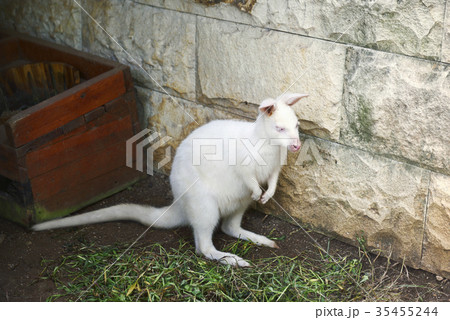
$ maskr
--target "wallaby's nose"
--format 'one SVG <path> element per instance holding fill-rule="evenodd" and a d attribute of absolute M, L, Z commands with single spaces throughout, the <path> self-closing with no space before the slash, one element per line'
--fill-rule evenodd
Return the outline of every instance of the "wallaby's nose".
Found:
<path fill-rule="evenodd" d="M 301 147 L 301 143 L 299 139 L 296 139 L 294 143 L 290 146 L 290 150 L 293 152 L 294 152 L 298 151 Z"/>

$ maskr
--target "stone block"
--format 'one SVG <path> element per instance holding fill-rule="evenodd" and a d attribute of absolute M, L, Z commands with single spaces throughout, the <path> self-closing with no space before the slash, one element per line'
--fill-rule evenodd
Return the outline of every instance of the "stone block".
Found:
<path fill-rule="evenodd" d="M 92 19 L 85 17 L 83 27 L 83 47 L 86 51 L 115 60 L 130 66 L 135 83 L 141 86 L 189 99 L 195 99 L 195 17 L 172 11 L 164 10 L 127 1 L 111 0 L 113 1 L 86 1 L 86 10 L 97 21 L 101 28 Z"/>
<path fill-rule="evenodd" d="M 427 220 L 425 226 L 425 237 L 423 251 L 422 262 L 423 268 L 430 271 L 450 279 L 450 177 L 433 173 L 431 177 L 427 213 Z"/>
<path fill-rule="evenodd" d="M 258 209 L 278 216 L 289 221 L 299 221 L 327 234 L 336 236 L 342 240 L 355 244 L 359 238 L 365 240 L 368 247 L 398 261 L 404 259 L 410 265 L 416 268 L 420 267 L 421 250 L 424 228 L 424 210 L 429 178 L 429 171 L 420 168 L 374 155 L 366 152 L 316 138 L 302 137 L 303 147 L 299 154 L 289 154 L 288 165 L 283 167 L 275 197 L 264 206 L 258 204 Z"/>
<path fill-rule="evenodd" d="M 307 93 L 311 96 L 294 106 L 301 121 L 300 127 L 306 132 L 325 138 L 338 140 L 339 132 L 345 51 L 344 46 L 323 41 L 314 40 L 300 36 L 205 18 L 198 18 L 198 73 L 200 90 L 203 98 L 220 104 L 225 100 L 237 104 L 241 102 L 256 104 L 269 97 L 276 98 L 285 91 Z"/>
<path fill-rule="evenodd" d="M 376 1 L 342 0 L 310 1 L 288 0 L 257 0 L 250 12 L 245 12 L 232 5 L 223 2 L 213 5 L 206 6 L 195 0 L 139 0 L 141 2 L 174 10 L 192 13 L 208 17 L 299 34 L 321 39 L 325 39 L 342 43 L 350 43 L 379 50 L 436 60 L 440 58 L 445 6 L 445 1 L 439 0 Z"/>
<path fill-rule="evenodd" d="M 343 106 L 345 110 L 343 118 L 341 137 L 341 142 L 375 153 L 395 157 L 414 164 L 423 165 L 446 174 L 450 173 L 450 117 L 450 65 L 364 49 L 349 48 L 346 63 L 346 74 L 344 88 Z"/>
<path fill-rule="evenodd" d="M 447 9 L 445 17 L 444 33 L 443 37 L 442 48 L 442 54 L 441 61 L 448 63 L 450 63 L 450 7 L 447 3 Z"/>
<path fill-rule="evenodd" d="M 57 1 L 47 0 L 42 1 L 24 0 L 19 2 L 15 1 L 0 1 L 0 27 L 6 30 L 13 30 L 36 37 L 72 47 L 81 50 L 82 39 L 81 38 L 81 30 L 82 12 L 80 8 L 74 1 L 68 0 Z"/>
<path fill-rule="evenodd" d="M 210 121 L 218 119 L 239 119 L 237 115 L 224 111 L 219 108 L 212 108 L 200 105 L 190 101 L 170 96 L 141 87 L 136 87 L 137 91 L 137 100 L 141 108 L 140 118 L 143 119 L 143 128 L 148 128 L 153 132 L 157 132 L 162 137 L 170 137 L 166 144 L 172 148 L 172 158 L 175 154 L 175 150 L 185 137 L 198 127 Z M 157 150 L 154 157 L 155 161 L 158 161 L 164 157 L 163 150 Z M 164 166 L 161 170 L 166 173 L 170 173 L 171 162 Z"/>

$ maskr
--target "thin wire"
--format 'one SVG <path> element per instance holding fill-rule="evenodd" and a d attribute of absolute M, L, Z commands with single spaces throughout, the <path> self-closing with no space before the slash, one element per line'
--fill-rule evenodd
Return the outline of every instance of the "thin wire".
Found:
<path fill-rule="evenodd" d="M 167 95 L 171 98 L 174 103 L 179 107 L 198 125 L 200 124 L 176 101 L 174 97 L 167 92 L 162 86 L 162 85 L 157 82 L 134 58 L 131 54 L 126 51 L 118 42 L 118 41 L 111 36 L 97 21 L 97 20 L 90 15 L 86 10 L 85 8 L 80 5 L 77 1 L 78 0 L 73 0 L 90 19 L 94 21 L 97 26 L 104 32 L 108 35 L 108 36 L 116 45 L 120 47 L 123 52 L 125 52 L 132 61 L 135 64 L 154 82 L 155 82 L 158 87 Z"/>
<path fill-rule="evenodd" d="M 319 249 L 328 255 L 339 268 L 346 273 L 346 275 L 350 277 L 355 284 L 368 295 L 370 294 L 351 276 L 338 262 L 332 255 L 319 244 L 317 240 L 315 240 L 298 222 L 280 205 L 272 196 L 271 200 L 273 200 L 278 206 L 278 207 L 282 209 L 284 213 L 288 215 L 301 230 L 305 232 L 318 247 Z M 259 186 L 265 193 L 265 189 L 261 187 L 256 179 L 252 178 Z"/>

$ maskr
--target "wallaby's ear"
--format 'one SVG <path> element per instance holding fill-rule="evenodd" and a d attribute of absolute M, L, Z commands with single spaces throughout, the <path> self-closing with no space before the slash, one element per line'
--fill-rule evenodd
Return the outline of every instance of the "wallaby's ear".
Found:
<path fill-rule="evenodd" d="M 279 99 L 281 99 L 279 100 L 290 106 L 294 105 L 296 102 L 303 98 L 308 96 L 308 94 L 290 93 L 282 95 Z"/>
<path fill-rule="evenodd" d="M 276 106 L 275 107 L 276 101 L 275 99 L 269 98 L 270 99 L 266 99 L 260 104 L 259 109 L 261 112 L 266 114 L 269 116 L 271 116 L 275 110 Z"/>

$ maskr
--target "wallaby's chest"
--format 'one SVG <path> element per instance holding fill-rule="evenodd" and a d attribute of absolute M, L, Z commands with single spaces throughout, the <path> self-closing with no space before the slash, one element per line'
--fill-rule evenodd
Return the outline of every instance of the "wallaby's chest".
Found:
<path fill-rule="evenodd" d="M 283 155 L 280 151 L 280 147 L 274 146 L 276 147 L 272 147 L 262 148 L 260 152 L 261 158 L 265 161 L 262 163 L 255 163 L 254 169 L 258 183 L 263 184 L 267 183 L 268 178 L 275 172 L 279 171 L 281 166 L 280 166 L 283 160 Z"/>

